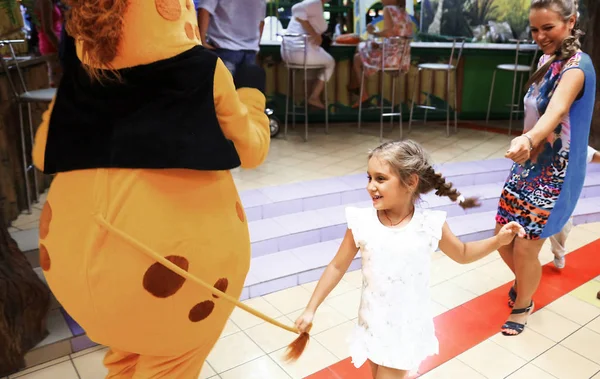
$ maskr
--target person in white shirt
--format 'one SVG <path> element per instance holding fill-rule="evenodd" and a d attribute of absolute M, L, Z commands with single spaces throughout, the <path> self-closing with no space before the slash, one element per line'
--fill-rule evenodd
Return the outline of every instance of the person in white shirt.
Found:
<path fill-rule="evenodd" d="M 323 4 L 330 0 L 305 0 L 300 3 L 295 4 L 292 8 L 292 17 L 285 33 L 292 34 L 309 34 L 306 58 L 307 65 L 324 65 L 325 69 L 320 72 L 313 88 L 309 96 L 308 103 L 313 106 L 321 109 L 325 108 L 321 96 L 324 89 L 325 83 L 329 81 L 335 69 L 335 59 L 321 47 L 322 39 L 321 35 L 327 30 L 327 23 L 323 14 L 324 11 Z M 281 51 L 282 58 L 289 63 L 303 65 L 305 57 L 304 54 L 304 37 L 286 37 L 285 45 L 282 44 Z"/>
<path fill-rule="evenodd" d="M 203 46 L 214 51 L 234 76 L 237 69 L 242 65 L 255 63 L 264 26 L 264 19 L 266 15 L 266 0 L 244 0 L 243 10 L 238 0 L 195 0 L 198 15 L 198 22 L 201 42 Z"/>
<path fill-rule="evenodd" d="M 561 269 L 565 267 L 565 256 L 566 250 L 565 246 L 566 240 L 573 226 L 571 218 L 560 232 L 554 235 L 549 238 L 551 245 L 551 250 L 555 257 L 554 260 L 554 264 L 557 268 Z M 588 152 L 587 159 L 588 163 L 600 163 L 600 153 L 591 147 L 588 146 Z"/>

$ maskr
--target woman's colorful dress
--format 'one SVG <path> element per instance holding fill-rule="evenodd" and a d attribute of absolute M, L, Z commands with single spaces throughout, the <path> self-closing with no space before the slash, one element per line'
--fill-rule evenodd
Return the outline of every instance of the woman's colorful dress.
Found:
<path fill-rule="evenodd" d="M 572 69 L 581 69 L 585 76 L 584 88 L 572 105 L 568 113 L 555 128 L 544 143 L 539 144 L 531 153 L 531 157 L 524 165 L 514 164 L 502 192 L 495 221 L 502 225 L 515 220 L 524 227 L 527 233 L 527 239 L 535 240 L 549 237 L 559 232 L 570 218 L 574 210 L 583 187 L 585 177 L 587 149 L 596 90 L 596 77 L 593 64 L 589 56 L 581 51 L 569 59 L 553 62 L 542 80 L 529 88 L 524 100 L 525 111 L 524 134 L 532 129 L 546 111 L 552 97 L 564 73 Z M 546 63 L 550 56 L 543 54 L 538 64 L 538 68 Z"/>
<path fill-rule="evenodd" d="M 406 40 L 385 40 L 385 67 L 400 67 L 401 71 L 408 72 L 410 65 L 410 41 Z M 358 49 L 359 54 L 365 70 L 365 75 L 369 76 L 381 70 L 382 48 L 381 44 L 374 40 L 360 42 Z M 390 13 L 393 23 L 393 36 L 411 37 L 413 32 L 413 23 L 410 16 L 405 10 L 395 6 L 386 6 L 385 9 Z"/>

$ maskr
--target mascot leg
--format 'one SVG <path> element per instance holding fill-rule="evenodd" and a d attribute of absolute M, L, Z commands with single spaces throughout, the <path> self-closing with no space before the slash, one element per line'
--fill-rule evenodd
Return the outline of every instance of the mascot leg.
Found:
<path fill-rule="evenodd" d="M 195 349 L 178 356 L 168 356 L 164 357 L 156 356 L 141 356 L 137 354 L 111 349 L 107 352 L 104 363 L 109 372 L 106 378 L 111 379 L 140 378 L 138 379 L 183 379 L 198 378 L 210 349 L 205 347 Z"/>

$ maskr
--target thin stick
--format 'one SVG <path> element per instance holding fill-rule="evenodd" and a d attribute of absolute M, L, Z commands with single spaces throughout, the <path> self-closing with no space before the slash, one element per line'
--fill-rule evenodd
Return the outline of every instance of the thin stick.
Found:
<path fill-rule="evenodd" d="M 151 258 L 179 275 L 200 285 L 209 291 L 214 295 L 224 299 L 255 316 L 260 318 L 269 323 L 283 329 L 296 334 L 300 334 L 297 328 L 283 324 L 264 314 L 240 302 L 240 301 L 210 285 L 176 265 L 169 261 L 147 246 L 110 224 L 100 215 L 94 215 L 96 222 L 109 231 L 115 234 Z"/>

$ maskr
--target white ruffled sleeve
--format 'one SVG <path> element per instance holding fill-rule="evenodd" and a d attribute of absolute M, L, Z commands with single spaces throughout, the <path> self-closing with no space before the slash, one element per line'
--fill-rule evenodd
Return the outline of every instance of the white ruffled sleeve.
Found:
<path fill-rule="evenodd" d="M 442 237 L 442 232 L 443 226 L 446 221 L 447 216 L 447 212 L 443 211 L 432 210 L 424 211 L 424 215 L 423 226 L 429 235 L 433 238 L 432 242 L 434 249 L 438 249 L 438 244 Z"/>
<path fill-rule="evenodd" d="M 352 231 L 356 247 L 360 247 L 362 241 L 363 243 L 364 241 L 366 218 L 367 215 L 364 209 L 352 207 L 347 207 L 345 210 L 346 219 L 348 228 Z"/>

